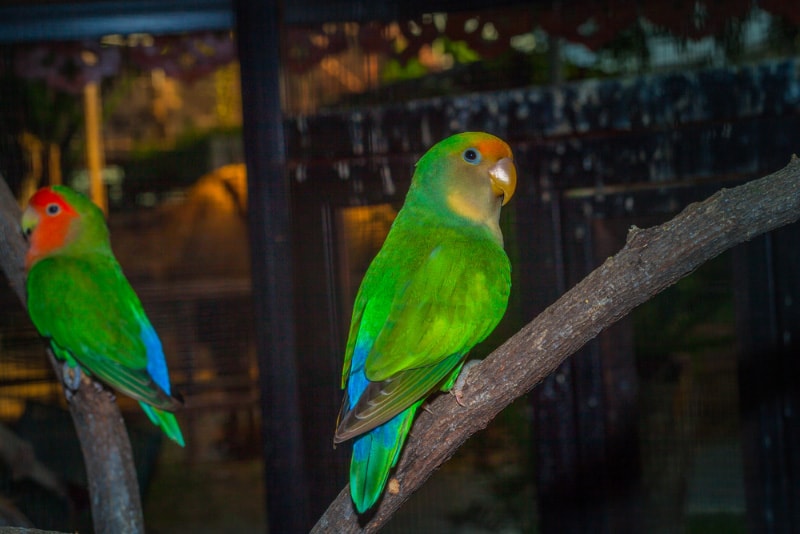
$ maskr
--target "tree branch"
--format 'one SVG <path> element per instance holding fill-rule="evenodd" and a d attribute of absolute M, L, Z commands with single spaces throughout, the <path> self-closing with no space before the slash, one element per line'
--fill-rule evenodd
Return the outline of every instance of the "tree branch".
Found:
<path fill-rule="evenodd" d="M 642 303 L 727 249 L 800 218 L 800 160 L 794 156 L 788 165 L 776 173 L 731 189 L 722 189 L 701 203 L 693 203 L 666 224 L 646 229 L 631 228 L 624 247 L 496 350 L 479 365 L 471 369 L 464 395 L 465 407 L 459 406 L 451 395 L 440 395 L 430 403 L 429 410 L 420 410 L 394 476 L 399 483 L 399 491 L 393 494 L 387 492 L 369 522 L 361 525 L 350 501 L 349 488 L 345 487 L 312 529 L 312 533 L 337 533 L 372 532 L 382 527 L 392 515 L 469 436 L 485 427 L 504 408 L 517 398 L 528 392 L 587 342 Z"/>
<path fill-rule="evenodd" d="M 98 383 L 89 378 L 83 372 L 80 387 L 68 403 L 80 442 L 87 471 L 94 529 L 97 534 L 134 533 L 145 532 L 139 490 L 130 442 L 121 414 L 112 394 Z M 0 178 L 0 267 L 23 305 L 26 306 L 24 259 L 26 247 L 20 228 L 20 208 L 4 180 Z M 57 375 L 61 380 L 61 367 L 48 349 L 49 357 Z"/>

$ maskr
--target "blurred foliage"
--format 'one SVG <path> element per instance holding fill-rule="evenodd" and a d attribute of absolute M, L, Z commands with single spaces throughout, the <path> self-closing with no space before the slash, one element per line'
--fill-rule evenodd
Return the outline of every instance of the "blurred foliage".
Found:
<path fill-rule="evenodd" d="M 20 161 L 11 168 L 7 164 L 0 168 L 13 191 L 19 192 L 20 182 L 33 163 L 28 160 L 33 156 L 26 153 L 27 148 L 22 140 L 23 134 L 29 134 L 45 145 L 52 144 L 60 148 L 60 165 L 63 176 L 69 176 L 73 171 L 83 167 L 85 156 L 84 127 L 84 103 L 82 93 L 69 92 L 56 87 L 43 78 L 25 78 L 17 75 L 13 67 L 15 48 L 11 46 L 3 46 L 0 50 L 3 65 L 0 69 L 0 81 L 3 87 L 0 117 L 4 137 L 3 150 L 6 155 L 18 152 Z M 108 117 L 113 110 L 125 104 L 125 97 L 130 89 L 132 77 L 130 72 L 124 71 L 113 77 L 104 79 L 101 84 L 103 117 Z"/>
<path fill-rule="evenodd" d="M 205 173 L 211 171 L 209 155 L 211 151 L 211 143 L 214 138 L 230 137 L 236 138 L 241 136 L 241 127 L 221 127 L 208 130 L 190 129 L 182 133 L 173 144 L 166 146 L 156 140 L 139 142 L 131 151 L 128 158 L 122 164 L 125 171 L 124 195 L 129 201 L 142 192 L 161 194 L 172 190 L 185 188 L 192 185 Z"/>
<path fill-rule="evenodd" d="M 75 141 L 83 127 L 83 105 L 80 95 L 67 94 L 51 88 L 42 80 L 26 80 L 12 75 L 9 69 L 4 69 L 0 75 L 0 82 L 3 87 L 3 101 L 0 107 L 0 124 L 3 130 L 3 153 L 6 160 L 0 169 L 12 190 L 19 194 L 22 180 L 30 170 L 30 156 L 24 147 L 23 134 L 32 135 L 44 145 L 53 144 L 61 148 L 61 168 L 70 168 L 80 161 L 81 154 L 75 150 Z"/>
<path fill-rule="evenodd" d="M 201 128 L 188 128 L 180 132 L 180 134 L 167 147 L 162 139 L 146 139 L 138 141 L 131 150 L 129 155 L 132 160 L 144 160 L 157 158 L 168 152 L 176 150 L 181 151 L 190 151 L 198 145 L 206 144 L 210 138 L 221 136 L 224 137 L 232 137 L 241 136 L 241 126 L 224 126 L 205 129 Z"/>
<path fill-rule="evenodd" d="M 445 33 L 436 35 L 419 54 L 410 55 L 398 49 L 388 55 L 380 71 L 381 86 L 360 94 L 344 94 L 333 107 L 344 107 L 463 93 L 552 83 L 553 60 L 559 61 L 555 69 L 564 81 L 637 75 L 666 70 L 740 64 L 749 61 L 794 55 L 800 52 L 800 30 L 786 19 L 753 9 L 744 18 L 731 17 L 712 34 L 694 38 L 678 34 L 639 17 L 629 26 L 621 28 L 606 42 L 596 49 L 559 39 L 555 40 L 540 28 L 532 27 L 524 34 L 500 36 L 507 43 L 500 54 L 495 50 L 484 56 L 466 41 L 453 39 Z M 558 47 L 555 55 L 551 49 L 554 45 Z"/>

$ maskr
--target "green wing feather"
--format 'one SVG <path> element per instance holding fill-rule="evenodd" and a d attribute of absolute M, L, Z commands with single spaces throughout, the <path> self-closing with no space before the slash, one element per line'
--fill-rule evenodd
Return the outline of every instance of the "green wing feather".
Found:
<path fill-rule="evenodd" d="M 383 381 L 370 383 L 365 390 L 355 408 L 343 414 L 335 436 L 335 442 L 341 442 L 364 433 L 386 422 L 434 390 L 455 372 L 460 369 L 464 354 L 458 353 L 434 365 L 405 371 Z"/>
<path fill-rule="evenodd" d="M 464 352 L 486 337 L 496 325 L 504 313 L 508 296 L 509 279 L 501 276 L 487 276 L 487 271 L 509 272 L 507 256 L 490 242 L 465 239 L 445 238 L 440 242 L 447 243 L 435 247 L 392 302 L 388 318 L 376 339 L 366 366 L 367 377 L 372 381 L 384 380 L 403 370 L 434 365 L 453 354 Z"/>
<path fill-rule="evenodd" d="M 142 337 L 142 325 L 149 323 L 139 300 L 125 278 L 117 262 L 113 258 L 94 255 L 90 262 L 81 257 L 52 257 L 44 259 L 33 266 L 28 274 L 29 313 L 36 327 L 53 345 L 57 357 L 78 362 L 83 369 L 121 392 L 157 408 L 172 411 L 180 407 L 180 402 L 169 395 L 154 382 L 147 371 L 147 353 Z"/>
<path fill-rule="evenodd" d="M 343 410 L 335 437 L 337 443 L 363 433 L 387 421 L 446 382 L 459 369 L 468 350 L 490 333 L 504 314 L 510 289 L 510 264 L 501 246 L 487 236 L 482 228 L 436 226 L 425 224 L 425 216 L 399 218 L 382 249 L 369 268 L 357 296 L 343 373 L 343 382 L 347 380 L 354 351 L 358 345 L 374 339 L 364 367 L 370 383 L 352 410 Z M 418 243 L 412 250 L 407 243 Z M 346 398 L 343 407 L 350 403 Z"/>

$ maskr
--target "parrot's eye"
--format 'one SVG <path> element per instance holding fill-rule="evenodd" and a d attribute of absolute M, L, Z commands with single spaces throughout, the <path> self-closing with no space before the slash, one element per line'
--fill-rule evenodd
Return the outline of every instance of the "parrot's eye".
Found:
<path fill-rule="evenodd" d="M 46 213 L 51 216 L 58 215 L 56 214 L 60 213 L 61 209 L 59 205 L 55 203 L 51 203 L 46 206 Z"/>
<path fill-rule="evenodd" d="M 463 152 L 462 156 L 464 160 L 468 163 L 473 165 L 477 165 L 482 160 L 481 155 L 479 151 L 473 148 L 468 148 Z"/>

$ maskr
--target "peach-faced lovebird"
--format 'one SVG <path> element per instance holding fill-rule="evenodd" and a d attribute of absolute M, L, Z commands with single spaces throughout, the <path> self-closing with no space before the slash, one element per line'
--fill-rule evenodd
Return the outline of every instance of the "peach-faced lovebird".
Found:
<path fill-rule="evenodd" d="M 500 209 L 512 196 L 517 182 L 511 149 L 503 140 L 485 133 L 470 132 L 455 135 L 436 144 L 418 161 L 410 189 L 379 253 L 369 266 L 356 297 L 343 366 L 342 388 L 346 391 L 334 443 L 355 437 L 350 470 L 350 493 L 359 514 L 372 507 L 382 494 L 392 467 L 396 464 L 417 408 L 432 391 L 451 389 L 469 350 L 493 330 L 505 312 L 510 290 L 510 263 L 504 250 L 499 221 Z"/>
<path fill-rule="evenodd" d="M 79 368 L 138 401 L 152 422 L 163 430 L 168 437 L 183 446 L 184 440 L 173 411 L 181 406 L 181 402 L 172 396 L 166 363 L 160 340 L 148 319 L 137 296 L 129 284 L 111 250 L 108 231 L 103 214 L 88 198 L 64 186 L 53 186 L 40 189 L 35 193 L 22 217 L 22 228 L 31 243 L 26 257 L 28 308 L 30 316 L 39 333 L 48 340 L 55 356 L 71 368 Z"/>

